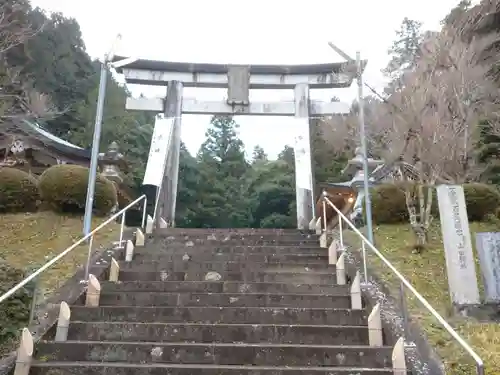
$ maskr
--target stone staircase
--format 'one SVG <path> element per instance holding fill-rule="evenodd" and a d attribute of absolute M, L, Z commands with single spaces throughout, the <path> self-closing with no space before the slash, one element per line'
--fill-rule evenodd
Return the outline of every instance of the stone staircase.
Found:
<path fill-rule="evenodd" d="M 184 230 L 184 229 L 163 229 L 159 236 L 146 239 L 146 247 L 140 238 L 134 249 L 129 241 L 127 252 L 130 260 L 115 259 L 102 280 L 93 279 L 86 297 L 69 307 L 72 316 L 60 318 L 57 335 L 55 326 L 36 346 L 29 373 L 37 375 L 94 374 L 247 375 L 387 375 L 407 373 L 393 369 L 394 343 L 381 345 L 381 323 L 370 317 L 371 328 L 376 331 L 369 333 L 367 308 L 353 309 L 353 286 L 349 277 L 346 285 L 338 285 L 335 265 L 329 265 L 329 249 L 319 247 L 319 236 L 294 230 Z M 69 328 L 60 319 L 70 319 Z"/>

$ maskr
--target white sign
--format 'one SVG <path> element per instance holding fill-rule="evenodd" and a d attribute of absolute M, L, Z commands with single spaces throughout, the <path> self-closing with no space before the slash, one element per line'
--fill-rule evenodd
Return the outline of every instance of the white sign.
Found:
<path fill-rule="evenodd" d="M 311 153 L 308 118 L 293 118 L 294 124 L 293 128 L 295 132 L 294 142 L 296 185 L 296 187 L 312 191 L 312 176 Z"/>
<path fill-rule="evenodd" d="M 475 264 L 472 247 L 464 193 L 462 186 L 456 185 L 440 185 L 436 188 L 440 213 L 441 226 L 444 246 L 447 270 L 447 275 L 452 302 L 457 305 L 478 304 L 480 300 L 475 268 Z"/>
<path fill-rule="evenodd" d="M 175 118 L 162 118 L 157 115 L 155 122 L 150 149 L 143 181 L 143 185 L 153 185 L 158 187 L 162 184 L 166 160 L 168 152 L 169 143 L 169 139 Z"/>

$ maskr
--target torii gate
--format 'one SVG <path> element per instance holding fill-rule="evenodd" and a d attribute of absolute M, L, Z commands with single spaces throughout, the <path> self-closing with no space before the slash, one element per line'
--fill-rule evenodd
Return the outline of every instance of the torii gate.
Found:
<path fill-rule="evenodd" d="M 179 161 L 181 114 L 188 114 L 275 116 L 291 116 L 299 133 L 294 137 L 297 214 L 298 229 L 308 229 L 314 214 L 315 206 L 314 181 L 311 160 L 310 127 L 309 121 L 310 117 L 327 116 L 350 113 L 350 105 L 344 103 L 311 101 L 309 97 L 309 89 L 342 88 L 350 87 L 356 75 L 356 64 L 352 61 L 336 63 L 303 65 L 239 65 L 171 62 L 140 59 L 130 59 L 130 63 L 122 65 L 116 72 L 123 73 L 127 83 L 131 84 L 167 86 L 166 98 L 128 98 L 126 104 L 128 110 L 148 111 L 163 115 L 172 125 L 172 140 L 170 145 L 171 165 L 166 165 L 157 199 L 158 217 L 162 217 L 170 225 L 174 225 Z M 288 102 L 249 102 L 249 89 L 294 89 L 295 100 Z M 182 92 L 184 87 L 227 88 L 227 101 L 200 101 L 195 98 L 184 98 Z M 113 61 L 120 61 L 127 58 L 122 56 L 115 56 Z M 154 127 L 161 126 L 157 120 Z"/>

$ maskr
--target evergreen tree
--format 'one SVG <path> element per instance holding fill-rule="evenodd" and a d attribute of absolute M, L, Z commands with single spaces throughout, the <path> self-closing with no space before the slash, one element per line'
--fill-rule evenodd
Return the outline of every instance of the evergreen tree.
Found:
<path fill-rule="evenodd" d="M 492 132 L 491 126 L 488 121 L 482 121 L 480 129 L 480 142 L 478 145 L 477 156 L 477 160 L 484 169 L 481 175 L 483 182 L 500 186 L 500 136 Z"/>
<path fill-rule="evenodd" d="M 412 69 L 420 54 L 420 49 L 423 38 L 423 34 L 421 28 L 423 23 L 405 17 L 400 25 L 400 29 L 396 31 L 396 38 L 388 51 L 389 55 L 391 59 L 383 72 L 388 75 L 395 84 L 399 82 L 399 77 L 407 71 Z"/>
<path fill-rule="evenodd" d="M 223 116 L 212 116 L 211 125 L 206 134 L 207 139 L 202 145 L 198 153 L 199 169 L 201 177 L 201 189 L 198 208 L 200 214 L 199 223 L 203 222 L 203 226 L 220 227 L 239 227 L 248 225 L 248 209 L 245 204 L 244 191 L 244 176 L 249 168 L 244 152 L 244 145 L 237 135 L 238 124 L 231 117 Z"/>
<path fill-rule="evenodd" d="M 256 145 L 253 150 L 252 157 L 252 161 L 253 163 L 261 161 L 268 161 L 268 157 L 263 148 L 258 145 Z"/>

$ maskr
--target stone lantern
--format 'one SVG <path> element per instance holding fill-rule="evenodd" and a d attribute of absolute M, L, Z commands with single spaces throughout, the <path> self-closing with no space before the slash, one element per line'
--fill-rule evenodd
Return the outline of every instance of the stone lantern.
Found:
<path fill-rule="evenodd" d="M 99 153 L 99 165 L 101 170 L 101 174 L 110 180 L 119 184 L 123 181 L 123 177 L 122 172 L 127 172 L 127 164 L 122 153 L 119 152 L 119 148 L 117 142 L 112 142 L 105 153 Z"/>
<path fill-rule="evenodd" d="M 355 157 L 349 160 L 347 165 L 342 172 L 344 174 L 355 175 L 348 184 L 349 186 L 357 191 L 357 197 L 350 219 L 355 223 L 362 219 L 363 203 L 365 195 L 364 186 L 363 156 L 362 150 L 358 147 L 355 151 Z M 371 187 L 373 179 L 369 177 L 376 169 L 384 164 L 384 160 L 379 159 L 367 158 L 369 183 Z"/>
<path fill-rule="evenodd" d="M 355 151 L 355 157 L 349 160 L 347 165 L 342 172 L 344 174 L 354 175 L 350 182 L 351 187 L 358 189 L 363 188 L 364 181 L 363 160 L 363 154 L 361 148 L 357 147 Z M 384 164 L 384 160 L 379 159 L 367 158 L 368 170 L 369 176 L 370 178 L 371 173 L 380 166 Z"/>

